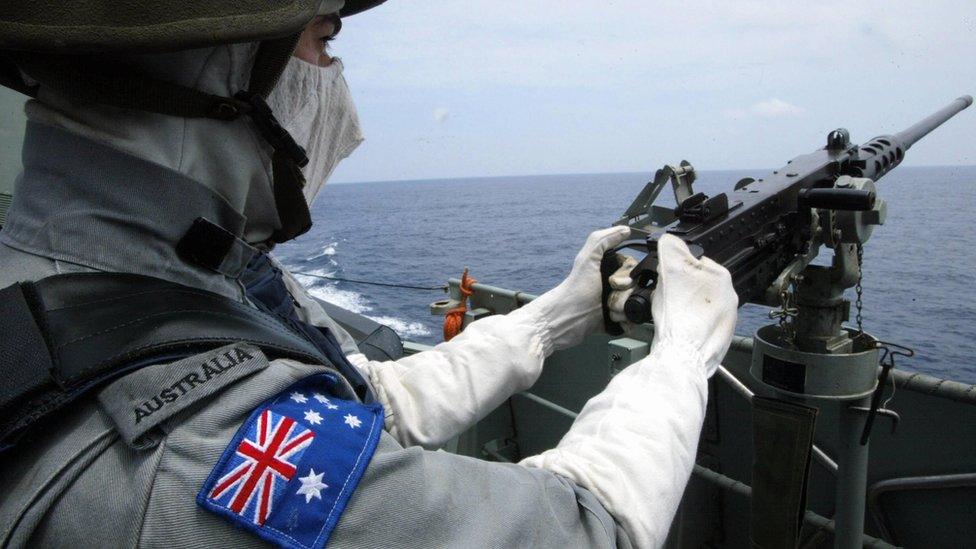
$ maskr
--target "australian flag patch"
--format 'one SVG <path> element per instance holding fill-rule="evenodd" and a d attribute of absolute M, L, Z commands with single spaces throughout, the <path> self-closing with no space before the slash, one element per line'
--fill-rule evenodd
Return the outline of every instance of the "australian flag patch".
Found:
<path fill-rule="evenodd" d="M 257 408 L 233 438 L 197 496 L 197 504 L 281 547 L 308 549 L 324 547 L 374 453 L 383 427 L 383 407 L 378 404 L 367 405 L 333 397 L 336 378 L 330 374 L 319 374 L 304 379 Z"/>

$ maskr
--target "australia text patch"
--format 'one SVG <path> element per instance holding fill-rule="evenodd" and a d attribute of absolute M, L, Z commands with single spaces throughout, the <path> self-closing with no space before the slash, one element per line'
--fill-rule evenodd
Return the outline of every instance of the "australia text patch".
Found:
<path fill-rule="evenodd" d="M 268 366 L 268 360 L 258 348 L 247 344 L 233 344 L 171 363 L 146 367 L 124 377 L 106 387 L 99 394 L 99 400 L 102 407 L 112 418 L 120 434 L 130 445 L 150 429 L 202 398 L 209 397 L 233 382 Z"/>
<path fill-rule="evenodd" d="M 339 399 L 333 396 L 337 381 L 333 374 L 320 374 L 304 379 L 257 408 L 234 436 L 197 496 L 198 504 L 269 541 L 283 547 L 308 549 L 324 547 L 375 451 L 383 425 L 383 408 L 378 403 L 369 405 Z"/>

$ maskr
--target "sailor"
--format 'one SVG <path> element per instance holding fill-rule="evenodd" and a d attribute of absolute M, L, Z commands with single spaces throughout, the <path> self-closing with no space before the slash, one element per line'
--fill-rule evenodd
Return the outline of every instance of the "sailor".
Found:
<path fill-rule="evenodd" d="M 652 303 L 656 332 L 650 355 L 625 370 L 586 405 L 557 447 L 514 464 L 491 463 L 435 450 L 513 395 L 532 386 L 551 352 L 573 346 L 602 326 L 600 258 L 627 236 L 621 228 L 590 234 L 564 282 L 515 312 L 479 319 L 449 342 L 400 360 L 371 360 L 264 250 L 308 230 L 308 206 L 332 169 L 362 138 L 339 60 L 308 54 L 334 34 L 341 19 L 379 2 L 311 0 L 289 2 L 161 0 L 146 4 L 99 0 L 39 0 L 0 14 L 0 80 L 30 95 L 23 163 L 7 225 L 0 234 L 0 412 L 0 546 L 178 546 L 393 547 L 662 546 L 692 469 L 706 402 L 706 384 L 730 345 L 737 302 L 727 271 L 708 259 L 695 259 L 678 239 L 665 236 L 659 244 L 660 280 Z M 631 282 L 618 274 L 613 301 L 619 304 Z"/>

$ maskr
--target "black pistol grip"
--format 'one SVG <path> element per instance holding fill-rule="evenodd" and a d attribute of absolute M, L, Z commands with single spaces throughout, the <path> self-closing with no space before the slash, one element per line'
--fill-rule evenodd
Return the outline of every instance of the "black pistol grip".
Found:
<path fill-rule="evenodd" d="M 612 276 L 620 266 L 616 249 L 611 249 L 606 251 L 601 259 L 600 268 L 600 274 L 602 285 L 602 290 L 601 301 L 604 324 L 604 328 L 607 334 L 614 336 L 622 335 L 624 331 L 620 324 L 611 320 L 608 300 L 612 291 L 609 281 L 610 276 Z"/>

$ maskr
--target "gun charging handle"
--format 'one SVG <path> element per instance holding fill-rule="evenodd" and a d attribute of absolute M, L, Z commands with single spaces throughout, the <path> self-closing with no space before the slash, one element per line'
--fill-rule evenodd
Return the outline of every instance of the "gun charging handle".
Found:
<path fill-rule="evenodd" d="M 656 251 L 648 255 L 629 273 L 635 284 L 635 288 L 624 304 L 624 313 L 630 323 L 643 323 L 651 321 L 651 296 L 657 280 L 657 258 Z M 621 256 L 619 252 L 629 248 L 646 248 L 652 250 L 656 250 L 656 242 L 649 239 L 629 240 L 606 252 L 601 259 L 602 303 L 605 333 L 614 336 L 622 335 L 624 331 L 622 325 L 610 319 L 609 299 L 613 290 L 608 279 L 621 267 Z"/>
<path fill-rule="evenodd" d="M 865 211 L 874 208 L 876 200 L 876 193 L 870 190 L 847 188 L 815 188 L 801 190 L 798 195 L 798 206 L 802 208 L 824 209 L 848 211 Z"/>
<path fill-rule="evenodd" d="M 831 223 L 838 242 L 863 244 L 870 238 L 875 226 L 884 224 L 888 205 L 877 194 L 875 182 L 867 178 L 860 178 L 843 175 L 838 178 L 833 188 L 817 188 L 800 190 L 797 199 L 798 208 L 802 211 L 808 211 L 812 209 L 830 210 L 834 213 Z"/>
<path fill-rule="evenodd" d="M 658 266 L 657 241 L 648 236 L 646 243 L 647 254 L 629 274 L 635 283 L 635 288 L 624 304 L 624 314 L 628 322 L 639 324 L 650 322 L 652 318 L 652 297 L 658 281 Z M 608 297 L 611 291 L 608 278 L 618 266 L 615 259 L 617 252 L 626 247 L 633 247 L 633 242 L 622 244 L 619 248 L 607 252 L 601 265 L 601 276 L 603 277 L 604 293 L 603 306 L 605 324 L 609 335 L 618 335 L 623 332 L 621 327 L 609 319 Z M 688 249 L 697 260 L 704 256 L 704 251 L 700 245 L 691 244 Z M 611 330 L 621 330 L 616 332 Z"/>

